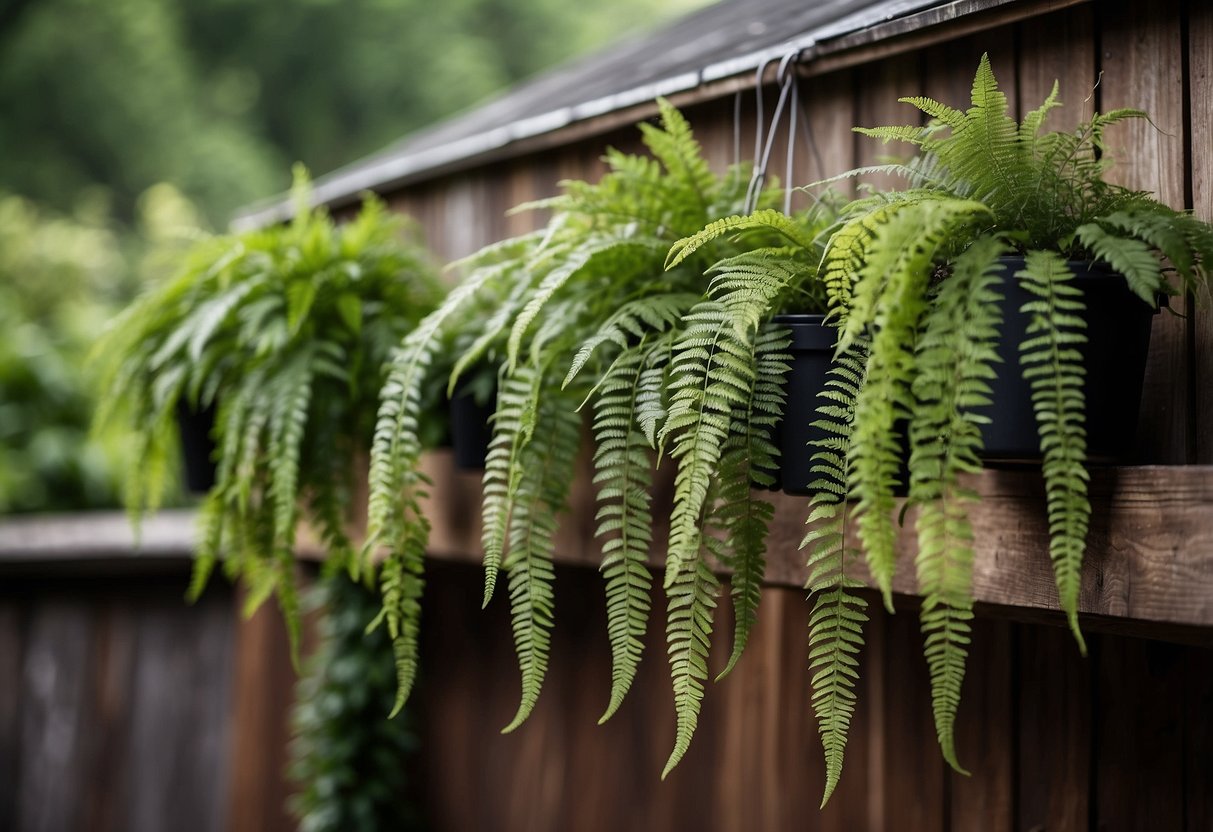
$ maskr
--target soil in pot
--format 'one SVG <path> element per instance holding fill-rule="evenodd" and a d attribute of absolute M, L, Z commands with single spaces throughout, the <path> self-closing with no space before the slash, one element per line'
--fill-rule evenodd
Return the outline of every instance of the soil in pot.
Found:
<path fill-rule="evenodd" d="M 1086 370 L 1085 389 L 1088 461 L 1109 463 L 1126 457 L 1133 449 L 1153 315 L 1158 314 L 1158 307 L 1146 304 L 1130 291 L 1124 277 L 1103 264 L 1070 262 L 1074 286 L 1082 292 L 1087 311 L 1087 343 L 1079 347 Z M 1024 266 L 1023 258 L 1002 258 L 1002 335 L 997 351 L 1002 362 L 995 365 L 996 378 L 991 381 L 992 404 L 976 411 L 990 417 L 990 423 L 982 426 L 985 461 L 997 465 L 1039 464 L 1041 456 L 1036 420 L 1032 405 L 1030 383 L 1024 379 L 1018 353 L 1031 319 L 1020 308 L 1034 297 L 1012 276 Z"/>
<path fill-rule="evenodd" d="M 215 408 L 213 404 L 201 409 L 196 408 L 183 401 L 178 401 L 176 412 L 182 449 L 184 483 L 189 493 L 200 494 L 208 493 L 215 483 L 217 465 L 215 459 L 216 446 L 212 436 L 215 420 Z"/>
<path fill-rule="evenodd" d="M 449 400 L 450 432 L 456 466 L 463 470 L 484 470 L 492 433 L 490 421 L 496 399 L 496 389 L 486 396 L 478 396 L 470 383 L 460 382 Z"/>

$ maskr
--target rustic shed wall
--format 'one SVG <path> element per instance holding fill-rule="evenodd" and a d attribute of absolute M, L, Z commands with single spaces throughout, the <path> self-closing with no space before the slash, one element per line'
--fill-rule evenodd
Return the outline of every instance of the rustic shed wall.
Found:
<path fill-rule="evenodd" d="M 561 570 L 552 670 L 536 715 L 512 736 L 497 735 L 516 705 L 517 687 L 505 613 L 499 606 L 478 619 L 476 577 L 455 566 L 436 569 L 428 589 L 421 707 L 424 714 L 429 809 L 436 828 L 788 828 L 928 830 L 1211 829 L 1213 657 L 1208 649 L 1111 635 L 1096 636 L 1084 661 L 1063 629 L 985 617 L 980 621 L 960 715 L 960 755 L 974 773 L 966 779 L 947 770 L 936 753 L 920 634 L 912 608 L 874 620 L 864 661 L 863 688 L 843 786 L 823 814 L 815 810 L 822 776 L 805 666 L 807 604 L 801 591 L 765 589 L 758 633 L 733 677 L 709 689 L 698 736 L 687 759 L 665 784 L 657 781 L 674 723 L 659 624 L 654 622 L 642 672 L 624 709 L 605 728 L 595 725 L 610 674 L 598 577 L 587 570 Z M 1117 180 L 1213 220 L 1208 150 L 1213 143 L 1213 10 L 1200 2 L 1114 0 L 1072 7 L 917 50 L 882 49 L 882 59 L 821 73 L 809 66 L 799 88 L 808 126 L 796 148 L 794 181 L 801 184 L 877 160 L 889 150 L 849 132 L 849 126 L 904 123 L 917 113 L 898 96 L 925 94 L 953 103 L 965 103 L 977 59 L 986 50 L 1017 113 L 1036 107 L 1058 78 L 1066 108 L 1050 116 L 1049 126 L 1066 129 L 1093 111 L 1133 105 L 1150 111 L 1155 122 L 1123 128 L 1111 136 Z M 502 214 L 507 206 L 557 193 L 560 178 L 597 178 L 603 147 L 638 148 L 635 130 L 616 130 L 587 138 L 583 127 L 576 143 L 466 171 L 388 195 L 393 206 L 418 218 L 439 256 L 449 260 L 542 222 L 543 216 Z M 1155 321 L 1136 461 L 1156 463 L 1213 462 L 1213 342 L 1209 312 L 1180 297 Z M 753 153 L 753 95 L 745 94 L 737 127 L 732 96 L 685 109 L 715 169 Z M 776 148 L 774 169 L 783 174 L 783 148 Z"/>

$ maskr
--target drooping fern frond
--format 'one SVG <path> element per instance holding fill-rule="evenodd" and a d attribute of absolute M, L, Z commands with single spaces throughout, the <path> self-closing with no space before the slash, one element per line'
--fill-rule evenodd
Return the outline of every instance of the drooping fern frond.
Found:
<path fill-rule="evenodd" d="M 743 653 L 756 620 L 765 570 L 766 536 L 775 510 L 771 503 L 756 496 L 750 485 L 769 486 L 773 481 L 772 475 L 780 450 L 772 443 L 771 432 L 782 416 L 786 397 L 784 383 L 791 357 L 784 352 L 791 342 L 786 330 L 773 325 L 757 335 L 753 346 L 754 378 L 746 405 L 734 411 L 734 433 L 726 444 L 720 463 L 718 500 L 712 512 L 712 522 L 726 534 L 721 556 L 725 565 L 732 569 L 731 590 L 734 606 L 734 641 L 728 663 L 717 677 L 717 682 L 731 672 Z"/>
<path fill-rule="evenodd" d="M 974 410 L 989 405 L 1000 323 L 997 259 L 1007 246 L 996 237 L 980 237 L 951 263 L 952 274 L 942 283 L 924 320 L 915 358 L 918 371 L 912 386 L 915 404 L 910 425 L 910 502 L 920 507 L 917 522 L 918 552 L 916 562 L 919 591 L 923 597 L 921 619 L 931 683 L 936 730 L 944 759 L 956 770 L 964 772 L 957 759 L 954 744 L 954 728 L 970 638 L 972 603 L 973 534 L 968 515 L 977 494 L 961 483 L 961 476 L 981 471 L 981 426 L 990 419 Z"/>
<path fill-rule="evenodd" d="M 702 557 L 697 557 L 692 566 L 679 571 L 668 591 L 667 642 L 672 674 L 677 724 L 674 747 L 661 775 L 663 780 L 681 760 L 688 750 L 697 725 L 707 677 L 707 657 L 719 584 L 715 575 Z M 704 542 L 709 549 L 716 541 L 708 537 Z"/>
<path fill-rule="evenodd" d="M 863 644 L 863 626 L 868 620 L 866 600 L 855 591 L 863 585 L 847 573 L 848 565 L 860 556 L 858 549 L 847 538 L 848 495 L 850 443 L 856 398 L 863 383 L 866 361 L 862 346 L 837 357 L 819 398 L 824 400 L 817 410 L 821 418 L 814 423 L 824 434 L 814 450 L 812 470 L 818 477 L 811 485 L 809 528 L 799 548 L 808 550 L 807 566 L 809 575 L 806 586 L 815 596 L 809 623 L 809 669 L 812 674 L 812 704 L 817 719 L 826 765 L 826 777 L 821 806 L 827 803 L 841 777 L 847 739 L 856 704 L 855 680 L 858 676 L 858 656 Z"/>
<path fill-rule="evenodd" d="M 920 320 L 926 308 L 926 290 L 935 258 L 952 233 L 981 221 L 988 214 L 981 204 L 963 200 L 929 200 L 895 211 L 870 239 L 855 288 L 850 313 L 840 337 L 839 350 L 846 350 L 858 338 L 871 339 L 865 383 L 857 398 L 857 416 L 852 441 L 851 489 L 856 501 L 858 534 L 863 542 L 871 572 L 891 612 L 896 535 L 892 515 L 901 457 L 897 426 L 909 418 L 914 406 L 910 390 L 915 374 L 913 353 Z"/>
<path fill-rule="evenodd" d="M 492 597 L 508 539 L 511 513 L 523 474 L 524 452 L 534 433 L 544 374 L 529 365 L 523 365 L 500 380 L 496 410 L 492 418 L 493 432 L 489 447 L 483 480 L 483 512 L 482 545 L 484 550 L 485 584 L 483 605 L 487 606 Z"/>
<path fill-rule="evenodd" d="M 723 236 L 758 229 L 775 232 L 785 237 L 794 246 L 806 251 L 813 251 L 816 247 L 814 238 L 808 234 L 806 226 L 781 212 L 773 209 L 761 209 L 749 215 L 737 215 L 714 221 L 695 234 L 679 241 L 670 248 L 666 261 L 666 269 L 677 266 L 705 245 Z"/>
<path fill-rule="evenodd" d="M 537 409 L 533 437 L 523 445 L 520 473 L 510 499 L 513 505 L 509 515 L 509 551 L 502 565 L 508 576 L 513 633 L 522 677 L 522 694 L 518 711 L 502 732 L 511 732 L 524 722 L 536 704 L 546 672 L 550 648 L 550 632 L 554 622 L 554 573 L 552 558 L 558 513 L 565 508 L 580 438 L 580 420 L 574 409 L 577 400 L 574 392 L 544 396 Z M 556 378 L 531 369 L 544 385 L 552 385 Z"/>
<path fill-rule="evenodd" d="M 1050 536 L 1050 550 L 1061 606 L 1082 652 L 1087 652 L 1077 619 L 1082 564 L 1090 515 L 1087 484 L 1084 373 L 1079 347 L 1086 342 L 1085 304 L 1080 290 L 1071 285 L 1072 276 L 1065 261 L 1054 252 L 1033 251 L 1027 255 L 1024 269 L 1016 274 L 1024 288 L 1035 296 L 1022 310 L 1031 316 L 1026 339 L 1019 349 L 1024 378 L 1030 382 L 1042 453 Z"/>
<path fill-rule="evenodd" d="M 634 680 L 641 656 L 650 607 L 648 556 L 652 539 L 651 486 L 652 475 L 647 442 L 637 420 L 638 393 L 646 356 L 644 340 L 636 348 L 625 351 L 600 382 L 593 427 L 596 446 L 594 479 L 598 500 L 596 537 L 604 539 L 602 570 L 606 579 L 608 632 L 612 653 L 612 683 L 609 703 L 599 722 L 603 723 L 617 711 Z"/>

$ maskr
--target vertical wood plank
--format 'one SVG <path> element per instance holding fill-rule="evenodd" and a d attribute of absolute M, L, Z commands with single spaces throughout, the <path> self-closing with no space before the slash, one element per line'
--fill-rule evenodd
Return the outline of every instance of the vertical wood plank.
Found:
<path fill-rule="evenodd" d="M 950 770 L 950 829 L 979 829 L 985 832 L 1012 832 L 1015 815 L 1014 777 L 1017 724 L 1012 697 L 1014 662 L 1013 626 L 1007 622 L 978 620 L 974 622 L 972 647 L 970 651 L 956 730 L 956 748 L 959 761 L 972 773 L 966 777 Z"/>
<path fill-rule="evenodd" d="M 289 732 L 289 708 L 284 705 L 292 700 L 295 674 L 290 661 L 289 642 L 281 616 L 272 604 L 264 605 L 250 620 L 239 617 L 242 598 L 238 597 L 235 610 L 225 614 L 239 618 L 234 623 L 233 697 L 229 728 L 227 785 L 227 815 L 225 829 L 229 832 L 263 832 L 294 829 L 294 825 L 284 805 L 288 791 L 283 776 Z"/>
<path fill-rule="evenodd" d="M 1019 28 L 1017 70 L 1021 115 L 1039 106 L 1047 98 L 1056 80 L 1063 106 L 1050 112 L 1044 124 L 1044 130 L 1070 130 L 1083 120 L 1093 115 L 1096 77 L 1096 63 L 1093 12 L 1091 6 L 1083 5 L 1022 23 Z"/>
<path fill-rule="evenodd" d="M 0 680 L 6 680 L 0 686 L 0 829 L 15 829 L 19 793 L 18 788 L 18 775 L 20 771 L 20 742 L 22 727 L 22 702 L 24 686 L 20 683 L 25 651 L 25 605 L 14 596 L 0 596 Z"/>
<path fill-rule="evenodd" d="M 1184 828 L 1182 791 L 1184 779 L 1183 737 L 1184 674 L 1183 647 L 1129 638 L 1101 638 L 1098 655 L 1097 734 L 1095 753 L 1098 774 L 1095 792 L 1096 827 L 1103 832 L 1151 832 L 1155 830 Z"/>
<path fill-rule="evenodd" d="M 138 640 L 135 647 L 129 777 L 131 781 L 128 826 L 129 832 L 154 832 L 166 829 L 212 832 L 240 828 L 240 822 L 225 825 L 225 800 L 228 786 L 222 773 L 225 762 L 239 770 L 241 760 L 230 756 L 229 734 L 222 729 L 228 719 L 232 658 L 232 594 L 223 588 L 204 595 L 191 609 L 163 590 L 142 604 L 137 617 Z M 281 695 L 268 710 L 261 731 L 254 731 L 250 725 L 230 725 L 232 733 L 249 732 L 268 745 L 262 753 L 279 756 L 285 748 L 285 737 L 272 735 L 265 729 L 284 717 L 290 697 Z M 260 785 L 265 800 L 276 800 L 281 814 L 282 790 L 272 788 L 283 779 L 281 764 Z M 292 829 L 267 812 L 258 828 L 266 831 Z M 267 653 L 258 657 L 264 667 L 284 658 L 287 650 L 279 646 L 277 658 Z M 265 613 L 278 617 L 277 609 Z"/>
<path fill-rule="evenodd" d="M 1184 658 L 1183 706 L 1184 710 L 1184 764 L 1183 795 L 1186 826 L 1184 832 L 1206 832 L 1213 829 L 1213 761 L 1209 758 L 1213 745 L 1213 651 L 1196 648 L 1187 648 Z"/>
<path fill-rule="evenodd" d="M 883 762 L 886 818 L 893 827 L 906 832 L 938 832 L 946 829 L 948 775 L 938 747 L 932 712 L 929 676 L 923 654 L 923 643 L 916 609 L 899 609 L 898 613 L 888 619 L 884 701 L 885 707 Z"/>
<path fill-rule="evenodd" d="M 1018 829 L 1048 832 L 1088 828 L 1092 730 L 1092 671 L 1090 661 L 1082 659 L 1069 632 L 1060 628 L 1022 625 L 1018 629 L 1018 678 L 1015 683 L 1018 696 Z"/>
<path fill-rule="evenodd" d="M 124 832 L 132 828 L 129 808 L 132 803 L 132 772 L 136 765 L 130 743 L 134 710 L 133 670 L 138 632 L 137 615 L 142 597 L 136 602 L 128 593 L 119 596 L 101 597 L 91 604 L 95 635 L 94 674 L 90 682 L 91 691 L 89 712 L 86 717 L 93 728 L 89 731 L 87 756 L 90 773 L 87 793 L 84 797 L 91 830 L 95 832 Z M 171 696 L 167 685 L 157 691 L 160 695 Z M 153 784 L 137 784 L 149 788 Z M 139 714 L 146 719 L 152 715 Z"/>
<path fill-rule="evenodd" d="M 1191 176 L 1193 207 L 1197 216 L 1208 222 L 1213 220 L 1213 155 L 1209 151 L 1213 146 L 1213 6 L 1203 2 L 1188 2 L 1188 39 L 1189 61 Z M 1205 464 L 1213 463 L 1213 297 L 1207 289 L 1193 311 L 1194 371 L 1195 389 L 1194 416 L 1195 445 L 1193 462 Z"/>
<path fill-rule="evenodd" d="M 921 55 L 912 53 L 887 59 L 877 64 L 865 66 L 857 70 L 855 80 L 857 126 L 868 127 L 922 123 L 922 113 L 912 106 L 898 102 L 898 98 L 924 94 Z M 913 146 L 900 142 L 886 143 L 854 133 L 856 163 L 859 167 L 884 163 L 891 158 L 899 159 L 906 158 L 914 151 Z M 905 187 L 905 180 L 884 174 L 875 174 L 860 178 L 857 184 L 867 184 L 878 189 L 900 189 Z"/>
<path fill-rule="evenodd" d="M 1178 0 L 1152 0 L 1149 15 L 1142 15 L 1140 4 L 1126 0 L 1111 0 L 1099 5 L 1102 79 L 1100 86 L 1101 110 L 1132 106 L 1149 112 L 1156 126 L 1137 119 L 1108 131 L 1108 148 L 1116 162 L 1108 178 L 1129 187 L 1154 193 L 1161 202 L 1182 209 L 1185 201 L 1184 118 L 1180 10 Z M 1181 463 L 1190 459 L 1192 393 L 1189 387 L 1190 353 L 1186 319 L 1165 313 L 1154 318 L 1138 434 L 1138 454 L 1142 462 Z M 1186 313 L 1186 303 L 1179 297 L 1171 303 L 1181 314 Z"/>
<path fill-rule="evenodd" d="M 91 626 L 87 609 L 62 597 L 43 600 L 32 612 L 21 682 L 23 689 L 23 715 L 16 829 L 26 832 L 53 832 L 84 827 L 82 795 L 88 783 L 84 749 L 87 730 L 85 719 L 89 677 L 91 673 Z"/>
<path fill-rule="evenodd" d="M 803 171 L 802 184 L 827 179 L 856 167 L 854 126 L 859 124 L 856 112 L 857 95 L 854 86 L 854 74 L 850 69 L 837 72 L 803 79 L 800 83 L 804 120 L 800 126 L 801 147 L 797 149 L 799 156 L 798 170 Z M 833 185 L 834 190 L 847 197 L 854 196 L 854 181 L 847 180 Z"/>
<path fill-rule="evenodd" d="M 926 51 L 924 61 L 924 94 L 941 102 L 966 112 L 971 104 L 973 78 L 978 68 L 982 54 L 989 54 L 990 63 L 1000 89 L 1007 96 L 1009 113 L 1014 118 L 1018 117 L 1018 84 L 1015 47 L 1018 34 L 1014 26 L 1006 26 L 975 36 L 961 39 L 932 47 Z"/>

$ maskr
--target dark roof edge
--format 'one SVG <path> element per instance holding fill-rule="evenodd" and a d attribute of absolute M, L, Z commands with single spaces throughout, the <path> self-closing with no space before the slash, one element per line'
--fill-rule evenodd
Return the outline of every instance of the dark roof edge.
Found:
<path fill-rule="evenodd" d="M 375 154 L 315 179 L 312 196 L 313 205 L 343 206 L 355 201 L 366 191 L 386 192 L 403 185 L 471 167 L 514 146 L 544 136 L 551 136 L 595 119 L 652 102 L 655 98 L 682 95 L 710 85 L 720 87 L 720 95 L 737 88 L 736 84 L 726 87 L 722 82 L 742 80 L 765 64 L 773 71 L 783 57 L 794 55 L 802 71 L 818 60 L 947 23 L 978 13 L 1015 5 L 1025 10 L 1016 19 L 1084 3 L 1091 0 L 954 0 L 923 9 L 929 0 L 899 0 L 852 14 L 774 46 L 580 104 L 521 119 L 475 135 L 422 151 Z M 285 195 L 278 195 L 238 211 L 231 225 L 237 232 L 289 220 L 294 203 Z"/>

